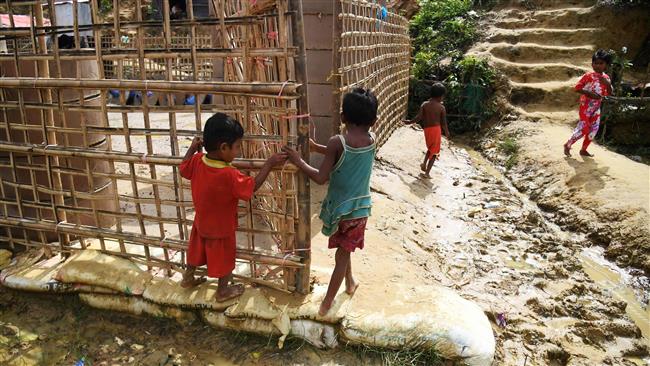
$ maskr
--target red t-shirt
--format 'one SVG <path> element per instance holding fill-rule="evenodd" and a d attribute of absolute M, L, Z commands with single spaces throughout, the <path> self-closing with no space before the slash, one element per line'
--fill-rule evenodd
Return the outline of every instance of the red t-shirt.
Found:
<path fill-rule="evenodd" d="M 250 200 L 254 192 L 255 182 L 253 178 L 244 174 L 237 169 L 222 162 L 205 158 L 203 153 L 197 153 L 192 158 L 182 162 L 180 166 L 181 176 L 191 181 L 192 200 L 195 208 L 195 215 L 194 224 L 202 238 L 213 239 L 223 238 L 233 236 L 237 228 L 237 208 L 239 200 Z"/>

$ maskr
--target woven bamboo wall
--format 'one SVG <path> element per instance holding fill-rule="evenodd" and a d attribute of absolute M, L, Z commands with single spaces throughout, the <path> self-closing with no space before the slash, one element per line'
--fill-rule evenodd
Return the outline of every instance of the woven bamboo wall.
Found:
<path fill-rule="evenodd" d="M 335 59 L 338 65 L 334 65 L 335 72 L 334 86 L 339 92 L 339 98 L 335 98 L 334 109 L 340 109 L 340 97 L 354 88 L 359 87 L 370 88 L 376 95 L 379 101 L 378 120 L 374 128 L 379 146 L 383 145 L 405 117 L 408 104 L 408 92 L 410 65 L 410 41 L 407 19 L 389 11 L 383 16 L 381 6 L 376 3 L 363 0 L 335 0 L 335 13 L 339 13 L 338 20 L 334 25 L 334 33 L 341 36 L 335 40 L 334 52 L 339 52 Z"/>
<path fill-rule="evenodd" d="M 163 20 L 145 20 L 141 0 L 135 0 L 136 8 L 120 9 L 120 1 L 113 1 L 112 14 L 100 14 L 97 0 L 91 0 L 93 24 L 85 24 L 57 25 L 53 1 L 10 1 L 0 6 L 0 13 L 30 15 L 33 20 L 29 26 L 0 28 L 0 39 L 10 44 L 9 53 L 0 54 L 0 161 L 0 241 L 15 245 L 43 247 L 65 251 L 93 248 L 128 257 L 158 273 L 171 276 L 184 268 L 186 247 L 194 215 L 189 182 L 180 177 L 178 166 L 193 137 L 200 135 L 205 120 L 216 111 L 230 114 L 244 125 L 243 157 L 234 164 L 254 176 L 266 158 L 285 145 L 303 144 L 308 135 L 307 120 L 295 117 L 306 110 L 306 94 L 298 82 L 305 81 L 301 11 L 293 0 L 262 1 L 234 0 L 212 0 L 211 17 L 196 19 L 190 10 L 186 19 L 169 20 L 169 9 L 163 9 Z M 309 186 L 291 165 L 275 169 L 250 203 L 239 202 L 238 273 L 241 280 L 258 283 L 286 291 L 308 291 L 309 267 L 309 219 L 309 211 Z M 174 95 L 193 95 L 197 101 L 209 94 L 215 96 L 210 104 L 183 105 L 173 102 Z M 156 96 L 156 103 L 145 97 L 140 106 L 125 105 L 129 91 Z M 55 40 L 58 33 L 75 32 L 72 47 L 61 48 Z M 83 30 L 92 30 L 93 36 L 84 43 L 80 35 Z M 110 90 L 119 90 L 119 97 L 109 105 Z M 52 26 L 44 26 L 44 19 L 52 20 Z"/>

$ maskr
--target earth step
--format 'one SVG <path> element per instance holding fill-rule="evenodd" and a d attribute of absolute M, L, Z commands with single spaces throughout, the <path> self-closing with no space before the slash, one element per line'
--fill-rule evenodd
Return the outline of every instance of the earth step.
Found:
<path fill-rule="evenodd" d="M 590 7 L 597 4 L 597 0 L 503 0 L 494 8 L 499 9 L 504 9 L 513 8 L 525 10 L 556 9 L 571 7 Z"/>
<path fill-rule="evenodd" d="M 533 43 L 521 43 L 514 45 L 506 43 L 494 43 L 488 47 L 489 51 L 493 56 L 507 61 L 533 64 L 543 62 L 583 63 L 587 60 L 590 60 L 594 49 L 592 46 L 574 46 L 570 47 L 541 45 Z"/>
<path fill-rule="evenodd" d="M 510 98 L 511 103 L 522 108 L 527 112 L 544 111 L 565 111 L 570 110 L 578 105 L 579 96 L 574 90 L 574 81 L 563 82 L 551 81 L 552 82 L 534 83 L 521 83 L 511 82 L 512 88 Z"/>
<path fill-rule="evenodd" d="M 596 7 L 592 8 L 574 8 L 546 11 L 519 13 L 514 13 L 497 18 L 494 26 L 505 29 L 538 28 L 572 29 L 588 27 L 597 27 L 601 21 L 600 16 L 595 16 Z M 602 15 L 601 11 L 598 15 Z"/>
<path fill-rule="evenodd" d="M 547 45 L 566 46 L 575 46 L 586 45 L 597 39 L 597 33 L 603 30 L 599 28 L 562 29 L 533 28 L 527 29 L 497 29 L 495 33 L 487 37 L 487 41 L 495 43 L 503 42 L 512 44 L 521 43 L 535 43 Z"/>
<path fill-rule="evenodd" d="M 582 67 L 570 64 L 556 63 L 550 63 L 528 64 L 511 62 L 500 59 L 494 58 L 491 61 L 493 65 L 507 76 L 511 81 L 521 83 L 533 83 L 544 82 L 552 80 L 561 81 L 567 81 L 574 80 L 592 69 L 586 65 Z"/>

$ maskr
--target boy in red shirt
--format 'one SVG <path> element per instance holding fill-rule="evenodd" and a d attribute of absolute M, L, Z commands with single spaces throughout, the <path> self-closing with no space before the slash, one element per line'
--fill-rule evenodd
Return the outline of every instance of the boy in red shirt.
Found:
<path fill-rule="evenodd" d="M 194 277 L 195 267 L 207 264 L 207 276 L 218 278 L 217 301 L 221 302 L 241 295 L 244 290 L 242 285 L 229 285 L 235 265 L 236 249 L 237 209 L 239 200 L 250 200 L 254 192 L 263 184 L 272 168 L 285 162 L 287 158 L 286 153 L 278 153 L 269 158 L 255 178 L 249 177 L 233 167 L 231 163 L 240 153 L 241 143 L 244 133 L 243 128 L 238 121 L 223 113 L 217 113 L 207 120 L 203 133 L 203 139 L 195 137 L 180 166 L 181 176 L 191 181 L 192 200 L 195 208 L 195 217 L 191 232 L 187 254 L 187 270 L 184 274 L 181 286 L 187 288 L 202 283 L 205 279 Z M 200 151 L 205 146 L 206 154 Z"/>
<path fill-rule="evenodd" d="M 564 152 L 566 156 L 570 156 L 570 149 L 573 144 L 584 136 L 583 144 L 579 154 L 583 156 L 592 157 L 593 155 L 587 152 L 587 148 L 596 135 L 598 131 L 600 123 L 600 109 L 603 97 L 610 95 L 612 92 L 612 85 L 609 77 L 605 72 L 612 61 L 612 55 L 600 48 L 592 57 L 592 64 L 593 72 L 589 72 L 583 75 L 575 87 L 576 92 L 580 93 L 579 121 L 577 126 L 569 140 L 564 144 Z"/>

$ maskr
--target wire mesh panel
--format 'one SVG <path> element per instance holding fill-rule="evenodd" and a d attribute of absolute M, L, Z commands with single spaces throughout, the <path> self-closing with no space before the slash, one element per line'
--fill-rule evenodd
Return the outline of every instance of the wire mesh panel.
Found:
<path fill-rule="evenodd" d="M 193 137 L 200 136 L 203 123 L 215 112 L 227 113 L 240 121 L 245 129 L 241 158 L 234 162 L 239 169 L 254 176 L 270 155 L 305 138 L 299 115 L 300 86 L 296 82 L 296 42 L 302 43 L 302 34 L 289 28 L 302 14 L 289 11 L 289 1 L 211 1 L 210 17 L 196 18 L 189 0 L 187 17 L 170 20 L 169 1 L 162 1 L 162 20 L 149 19 L 142 0 L 134 0 L 135 6 L 122 6 L 115 0 L 108 9 L 100 8 L 98 1 L 72 0 L 72 18 L 62 23 L 56 13 L 60 5 L 51 0 L 44 5 L 39 1 L 6 1 L 0 8 L 10 22 L 0 29 L 0 40 L 10 45 L 0 56 L 0 194 L 0 240 L 12 245 L 45 246 L 66 252 L 90 247 L 130 258 L 157 273 L 171 276 L 185 267 L 185 251 L 194 216 L 189 182 L 180 177 L 178 166 Z M 308 207 L 307 185 L 300 183 L 295 167 L 288 165 L 275 169 L 250 202 L 240 202 L 236 277 L 286 291 L 306 291 L 309 285 L 299 281 L 307 277 L 309 241 L 297 237 L 296 232 L 309 232 L 309 220 L 299 220 L 299 206 Z M 80 22 L 84 2 L 89 5 L 92 22 Z M 15 24 L 19 14 L 24 23 Z"/>
<path fill-rule="evenodd" d="M 338 24 L 335 24 L 335 32 L 340 33 L 334 52 L 338 52 L 337 60 L 338 72 L 336 73 L 335 86 L 339 91 L 339 97 L 357 87 L 370 88 L 376 95 L 379 101 L 378 120 L 374 128 L 379 146 L 383 145 L 397 127 L 406 114 L 408 103 L 408 90 L 410 63 L 410 43 L 407 19 L 388 11 L 376 3 L 363 0 L 337 0 Z M 341 104 L 335 101 L 335 106 Z"/>

